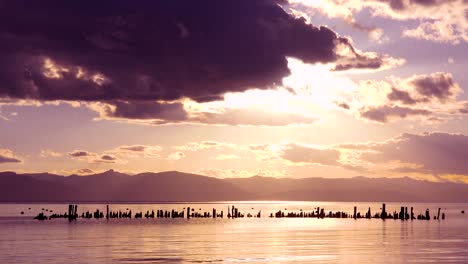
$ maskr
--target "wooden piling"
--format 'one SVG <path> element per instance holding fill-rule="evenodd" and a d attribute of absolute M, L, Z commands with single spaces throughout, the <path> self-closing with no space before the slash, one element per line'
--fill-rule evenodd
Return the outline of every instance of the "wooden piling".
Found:
<path fill-rule="evenodd" d="M 386 204 L 384 203 L 383 202 L 382 207 L 381 217 L 384 221 L 387 217 L 386 208 Z"/>

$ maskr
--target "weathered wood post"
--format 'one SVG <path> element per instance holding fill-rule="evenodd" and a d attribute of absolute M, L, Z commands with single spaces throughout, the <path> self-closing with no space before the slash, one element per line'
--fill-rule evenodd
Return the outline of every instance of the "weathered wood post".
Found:
<path fill-rule="evenodd" d="M 355 220 L 357 217 L 357 206 L 354 206 L 354 210 L 353 217 Z"/>
<path fill-rule="evenodd" d="M 386 208 L 386 204 L 384 203 L 383 202 L 382 207 L 381 217 L 384 221 L 387 217 Z"/>

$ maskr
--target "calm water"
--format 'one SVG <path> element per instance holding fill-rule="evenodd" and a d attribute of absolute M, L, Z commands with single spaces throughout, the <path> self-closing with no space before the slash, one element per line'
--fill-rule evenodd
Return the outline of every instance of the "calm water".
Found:
<path fill-rule="evenodd" d="M 447 216 L 445 221 L 411 221 L 368 219 L 272 219 L 267 217 L 269 213 L 279 210 L 298 211 L 302 209 L 309 211 L 318 206 L 334 211 L 340 210 L 352 213 L 354 204 L 362 214 L 370 206 L 373 213 L 380 210 L 381 203 L 339 203 L 275 202 L 263 203 L 254 202 L 250 203 L 233 203 L 244 213 L 255 213 L 262 209 L 262 218 L 226 219 L 130 219 L 92 220 L 80 219 L 71 223 L 62 219 L 42 222 L 31 219 L 43 208 L 51 209 L 55 212 L 66 212 L 66 204 L 0 204 L 0 263 L 208 263 L 212 262 L 235 263 L 360 263 L 368 262 L 387 263 L 413 262 L 422 263 L 468 263 L 468 214 L 461 214 L 461 210 L 467 211 L 468 204 L 405 204 L 405 206 L 414 206 L 416 214 L 429 208 L 432 216 L 440 206 Z M 111 210 L 125 210 L 129 208 L 134 212 L 155 209 L 182 209 L 187 206 L 208 211 L 214 208 L 227 212 L 228 203 L 206 204 L 111 204 Z M 86 210 L 105 209 L 105 205 L 95 204 L 79 204 L 78 214 Z M 387 204 L 387 211 L 399 210 L 400 204 Z M 20 211 L 26 212 L 21 216 Z"/>

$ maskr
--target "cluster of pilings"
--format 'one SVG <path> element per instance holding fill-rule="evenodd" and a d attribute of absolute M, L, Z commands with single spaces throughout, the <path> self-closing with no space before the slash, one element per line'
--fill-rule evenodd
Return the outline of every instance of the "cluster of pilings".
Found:
<path fill-rule="evenodd" d="M 431 220 L 429 209 L 422 213 L 419 213 L 416 218 L 412 206 L 408 212 L 408 207 L 401 207 L 399 212 L 395 211 L 392 213 L 386 212 L 386 204 L 383 202 L 381 211 L 372 215 L 370 206 L 364 214 L 357 211 L 357 206 L 354 206 L 353 215 L 342 211 L 335 212 L 331 211 L 326 212 L 324 208 L 318 207 L 310 211 L 305 211 L 301 209 L 297 212 L 284 210 L 280 210 L 270 214 L 270 218 L 316 218 L 320 219 L 327 218 L 338 218 L 371 219 L 371 218 L 384 220 L 388 219 L 413 220 Z M 181 211 L 173 210 L 153 210 L 144 212 L 138 212 L 134 214 L 134 218 L 188 218 L 224 218 L 224 211 L 219 212 L 214 208 L 210 211 L 201 212 L 201 207 L 198 211 L 188 206 Z M 132 211 L 127 208 L 127 211 L 113 211 L 109 210 L 109 204 L 106 207 L 106 214 L 98 209 L 93 212 L 86 211 L 81 214 L 81 218 L 88 219 L 100 219 L 105 217 L 106 219 L 119 218 L 132 218 Z M 45 216 L 44 209 L 33 219 L 44 220 L 58 218 L 65 218 L 71 221 L 76 220 L 79 216 L 77 212 L 78 205 L 69 204 L 68 207 L 68 213 L 60 214 L 55 213 L 49 216 Z M 249 217 L 261 218 L 261 210 L 254 214 L 251 213 L 245 214 L 233 205 L 228 207 L 227 217 L 231 219 Z M 441 213 L 441 208 L 438 208 L 438 213 L 432 218 L 435 220 L 445 220 L 445 213 Z"/>
<path fill-rule="evenodd" d="M 338 211 L 339 212 L 334 212 L 330 211 L 326 213 L 324 208 L 317 207 L 315 210 L 307 212 L 302 210 L 301 208 L 299 212 L 285 212 L 287 210 L 286 208 L 284 212 L 280 210 L 273 214 L 273 213 L 270 214 L 270 218 L 348 218 L 349 216 L 347 213 Z"/>

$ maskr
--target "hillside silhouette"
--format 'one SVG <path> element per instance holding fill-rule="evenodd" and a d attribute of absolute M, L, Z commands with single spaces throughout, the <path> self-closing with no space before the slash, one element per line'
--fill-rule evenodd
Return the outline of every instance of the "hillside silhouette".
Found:
<path fill-rule="evenodd" d="M 410 202 L 468 202 L 468 185 L 453 183 L 437 183 L 406 178 L 371 178 L 361 177 L 334 179 L 320 178 L 308 178 L 300 179 L 261 177 L 219 179 L 205 176 L 174 171 L 155 173 L 144 173 L 130 175 L 110 170 L 102 173 L 85 176 L 63 176 L 46 173 L 26 174 L 17 174 L 13 172 L 0 172 L 0 202 L 162 202 L 192 202 L 266 200 L 305 201 L 359 201 L 378 202 L 382 201 L 393 202 L 403 201 Z"/>

